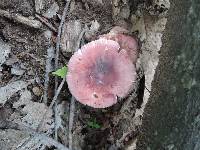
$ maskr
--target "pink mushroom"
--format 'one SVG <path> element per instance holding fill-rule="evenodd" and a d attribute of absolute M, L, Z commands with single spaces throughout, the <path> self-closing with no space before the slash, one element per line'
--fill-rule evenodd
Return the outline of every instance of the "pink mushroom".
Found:
<path fill-rule="evenodd" d="M 129 45 L 123 44 L 125 42 L 123 38 L 127 38 L 129 41 L 129 37 L 124 36 L 120 35 L 122 39 L 121 43 L 125 47 L 121 48 L 119 43 L 116 41 L 103 38 L 91 42 L 85 45 L 72 56 L 68 64 L 68 69 L 67 80 L 69 89 L 74 97 L 83 104 L 96 108 L 103 108 L 111 106 L 117 102 L 117 96 L 122 98 L 126 96 L 130 91 L 133 87 L 133 83 L 135 82 L 136 76 L 136 72 L 135 65 L 130 58 Z M 124 49 L 124 48 L 128 48 L 128 51 Z"/>
<path fill-rule="evenodd" d="M 100 36 L 100 38 L 104 38 L 106 39 L 113 40 L 119 43 L 120 47 L 120 49 L 125 49 L 127 52 L 129 56 L 133 63 L 136 63 L 138 56 L 138 43 L 137 39 L 132 37 L 133 36 L 126 35 L 129 33 L 128 30 L 125 29 L 121 27 L 117 26 L 115 27 L 107 34 Z"/>

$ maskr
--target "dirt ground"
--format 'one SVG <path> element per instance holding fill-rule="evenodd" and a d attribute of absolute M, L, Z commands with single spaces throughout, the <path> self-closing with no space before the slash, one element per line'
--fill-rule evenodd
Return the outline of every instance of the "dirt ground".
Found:
<path fill-rule="evenodd" d="M 0 6 L 0 102 L 1 106 L 0 111 L 0 149 L 5 150 L 21 150 L 64 149 L 69 146 L 70 134 L 72 135 L 72 148 L 75 150 L 100 150 L 135 149 L 135 145 L 142 121 L 142 114 L 151 90 L 151 84 L 157 64 L 159 60 L 159 51 L 162 44 L 161 38 L 167 21 L 166 17 L 170 4 L 168 0 L 129 0 L 115 0 L 111 1 L 103 0 L 79 0 L 71 1 L 67 13 L 62 29 L 59 46 L 61 50 L 57 59 L 55 53 L 58 42 L 59 28 L 65 6 L 65 0 L 0 0 Z M 56 70 L 56 62 L 58 58 L 58 68 L 60 68 L 68 63 L 69 59 L 75 50 L 81 33 L 85 31 L 83 36 L 80 41 L 80 45 L 96 39 L 99 35 L 107 33 L 116 25 L 127 27 L 131 34 L 137 36 L 140 41 L 140 56 L 137 63 L 138 81 L 134 89 L 125 99 L 121 100 L 115 105 L 106 109 L 95 109 L 81 104 L 75 101 L 74 119 L 72 129 L 69 124 L 70 120 L 70 102 L 72 97 L 65 82 L 53 108 L 50 106 L 53 99 L 56 84 L 62 83 L 62 79 L 58 77 L 58 81 L 55 85 L 54 77 L 51 72 Z"/>

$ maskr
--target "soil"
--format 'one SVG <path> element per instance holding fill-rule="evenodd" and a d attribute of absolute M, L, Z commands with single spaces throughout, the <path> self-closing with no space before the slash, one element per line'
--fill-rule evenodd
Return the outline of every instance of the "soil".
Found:
<path fill-rule="evenodd" d="M 122 99 L 115 105 L 106 109 L 95 109 L 83 105 L 78 102 L 75 103 L 75 114 L 73 128 L 72 132 L 73 136 L 73 150 L 98 150 L 135 149 L 134 145 L 138 135 L 142 121 L 142 114 L 146 103 L 147 103 L 151 88 L 151 84 L 158 61 L 159 51 L 162 44 L 161 38 L 167 20 L 165 16 L 169 6 L 167 2 L 162 0 L 157 2 L 136 0 L 132 2 L 127 0 L 122 1 L 114 0 L 112 4 L 106 0 L 78 0 L 72 1 L 65 21 L 63 34 L 61 36 L 61 52 L 59 56 L 59 68 L 67 64 L 74 50 L 69 51 L 63 47 L 70 47 L 69 45 L 66 46 L 67 40 L 71 41 L 71 47 L 75 47 L 73 40 L 77 38 L 80 33 L 75 33 L 78 31 L 67 32 L 67 28 L 70 22 L 78 21 L 75 26 L 79 27 L 80 31 L 87 25 L 88 31 L 83 38 L 82 43 L 86 43 L 97 38 L 98 36 L 109 32 L 112 27 L 119 25 L 128 28 L 131 34 L 137 36 L 140 41 L 141 49 L 137 65 L 138 79 L 135 88 L 126 98 Z M 54 96 L 54 76 L 50 73 L 54 71 L 55 59 L 54 55 L 55 51 L 57 31 L 53 31 L 44 24 L 39 28 L 34 28 L 26 24 L 20 23 L 14 19 L 0 15 L 0 43 L 1 41 L 0 50 L 2 45 L 6 45 L 2 51 L 3 61 L 0 61 L 0 94 L 4 94 L 0 99 L 2 116 L 0 120 L 0 125 L 7 121 L 11 121 L 18 124 L 21 124 L 36 130 L 40 124 L 41 120 L 45 115 L 45 120 L 39 131 L 50 137 L 55 138 L 55 125 L 58 131 L 57 141 L 68 147 L 68 127 L 70 103 L 71 95 L 65 83 L 58 98 L 58 116 L 55 124 L 55 118 L 54 111 L 47 109 Z M 61 0 L 54 1 L 38 0 L 33 1 L 29 0 L 4 0 L 0 2 L 0 9 L 5 10 L 13 14 L 19 14 L 30 19 L 37 20 L 36 14 L 42 16 L 49 10 L 52 14 L 58 8 L 57 12 L 50 17 L 43 18 L 54 27 L 58 29 L 65 3 Z M 23 131 L 10 129 L 0 129 L 0 147 L 5 150 L 16 149 L 57 149 L 50 144 L 46 144 Z M 45 87 L 46 73 L 49 77 L 48 96 L 48 102 L 46 105 L 43 100 Z M 66 38 L 66 32 L 73 37 L 73 39 Z M 59 85 L 63 79 L 59 77 Z M 50 9 L 53 4 L 57 6 Z M 94 21 L 97 22 L 95 26 Z"/>

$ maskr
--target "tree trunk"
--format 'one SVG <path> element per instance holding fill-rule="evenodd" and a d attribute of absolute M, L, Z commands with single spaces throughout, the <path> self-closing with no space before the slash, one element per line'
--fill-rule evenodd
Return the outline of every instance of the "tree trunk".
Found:
<path fill-rule="evenodd" d="M 163 39 L 164 43 L 161 52 L 159 64 L 157 68 L 155 77 L 152 86 L 153 86 L 149 102 L 145 110 L 145 114 L 144 114 L 142 131 L 137 144 L 139 150 L 179 150 L 200 150 L 200 10 L 200 0 L 172 0 L 168 20 L 166 27 L 165 35 Z"/>

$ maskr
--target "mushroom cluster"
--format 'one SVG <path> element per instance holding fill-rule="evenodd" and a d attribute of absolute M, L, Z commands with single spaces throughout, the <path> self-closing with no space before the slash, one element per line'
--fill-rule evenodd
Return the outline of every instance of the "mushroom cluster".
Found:
<path fill-rule="evenodd" d="M 101 36 L 98 40 L 93 41 L 85 45 L 74 54 L 69 61 L 68 66 L 67 82 L 69 89 L 72 94 L 77 100 L 83 104 L 96 108 L 105 108 L 111 106 L 116 103 L 118 97 L 122 98 L 126 96 L 131 90 L 136 79 L 136 70 L 135 66 L 136 60 L 138 56 L 138 45 L 136 40 L 132 37 L 122 33 L 110 30 L 112 31 L 106 35 Z"/>

